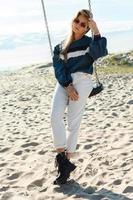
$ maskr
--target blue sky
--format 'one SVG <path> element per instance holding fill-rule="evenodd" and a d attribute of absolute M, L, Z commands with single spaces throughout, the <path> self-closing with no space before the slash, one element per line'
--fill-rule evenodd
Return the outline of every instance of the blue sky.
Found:
<path fill-rule="evenodd" d="M 0 0 L 0 28 L 1 26 L 0 35 L 0 68 L 4 66 L 17 65 L 19 63 L 23 64 L 37 62 L 42 62 L 50 59 L 50 52 L 48 46 L 48 41 L 46 33 L 46 28 L 44 22 L 41 0 Z M 101 34 L 108 37 L 109 50 L 110 52 L 125 51 L 132 49 L 133 39 L 133 0 L 128 0 L 124 1 L 120 0 L 91 0 L 94 18 L 97 23 L 100 30 Z M 84 8 L 88 8 L 88 0 L 44 0 L 45 5 L 46 9 L 53 46 L 61 40 L 66 36 L 69 30 L 71 19 L 76 12 L 80 9 Z"/>
<path fill-rule="evenodd" d="M 17 0 L 1 0 L 0 11 L 0 21 L 1 31 L 0 35 L 3 34 L 17 34 L 43 31 L 45 27 L 43 25 L 43 18 L 41 4 L 41 0 L 25 0 L 21 1 Z M 122 30 L 129 29 L 133 28 L 133 0 L 128 0 L 124 1 L 120 0 L 91 0 L 94 17 L 103 29 L 105 27 L 105 31 L 118 30 Z M 73 15 L 78 10 L 82 8 L 87 8 L 88 4 L 87 0 L 44 0 L 46 7 L 48 17 L 52 31 L 55 31 L 56 23 L 60 27 L 59 31 L 65 31 L 66 26 L 63 22 L 68 23 Z"/>

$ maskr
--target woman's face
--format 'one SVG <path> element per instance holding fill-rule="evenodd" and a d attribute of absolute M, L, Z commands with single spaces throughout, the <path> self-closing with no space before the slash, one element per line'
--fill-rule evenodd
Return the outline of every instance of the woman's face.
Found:
<path fill-rule="evenodd" d="M 87 18 L 82 15 L 79 15 L 78 18 L 74 19 L 72 25 L 72 29 L 74 33 L 80 35 L 84 35 L 86 32 L 88 28 L 88 22 Z"/>

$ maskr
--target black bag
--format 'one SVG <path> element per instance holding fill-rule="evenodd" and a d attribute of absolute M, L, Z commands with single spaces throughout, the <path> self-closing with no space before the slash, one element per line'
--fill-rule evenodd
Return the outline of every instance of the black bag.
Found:
<path fill-rule="evenodd" d="M 93 64 L 94 70 L 94 71 L 96 82 L 95 86 L 93 86 L 93 88 L 91 92 L 88 97 L 91 97 L 100 93 L 100 91 L 101 93 L 104 88 L 103 85 L 100 81 L 98 77 L 97 69 L 95 63 Z"/>
<path fill-rule="evenodd" d="M 104 89 L 103 84 L 99 82 L 95 87 L 94 86 L 91 92 L 88 97 L 91 97 L 98 94 Z"/>

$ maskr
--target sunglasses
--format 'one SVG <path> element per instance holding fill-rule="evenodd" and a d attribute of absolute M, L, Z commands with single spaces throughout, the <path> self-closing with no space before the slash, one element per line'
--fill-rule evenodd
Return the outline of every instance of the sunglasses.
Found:
<path fill-rule="evenodd" d="M 74 21 L 75 23 L 80 25 L 80 27 L 85 28 L 86 28 L 87 24 L 86 26 L 86 23 L 82 22 L 81 23 L 79 19 L 74 19 Z"/>

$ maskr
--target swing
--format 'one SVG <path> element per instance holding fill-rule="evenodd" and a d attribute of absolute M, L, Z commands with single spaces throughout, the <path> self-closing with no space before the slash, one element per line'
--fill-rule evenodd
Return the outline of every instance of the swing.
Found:
<path fill-rule="evenodd" d="M 98 94 L 104 89 L 103 85 L 100 81 L 98 77 L 97 70 L 96 71 L 96 66 L 93 62 L 95 76 L 96 80 L 96 83 L 88 97 L 89 97 L 89 98 Z M 46 12 L 44 4 L 44 0 L 41 0 L 43 11 L 45 23 L 47 31 L 47 33 L 49 44 L 51 55 L 52 57 L 53 55 L 52 45 L 51 41 L 49 29 L 48 24 L 46 13 Z M 88 6 L 91 13 L 91 0 L 88 0 Z"/>

